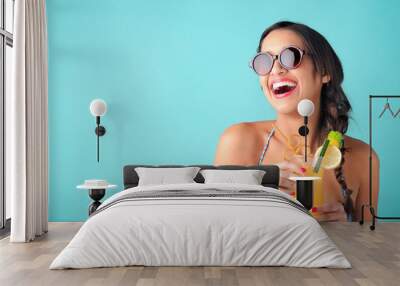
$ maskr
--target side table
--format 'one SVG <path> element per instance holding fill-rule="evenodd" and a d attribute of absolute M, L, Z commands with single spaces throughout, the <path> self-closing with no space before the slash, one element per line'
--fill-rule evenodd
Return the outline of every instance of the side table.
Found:
<path fill-rule="evenodd" d="M 85 183 L 82 185 L 78 185 L 77 188 L 80 189 L 87 189 L 88 191 L 89 197 L 94 201 L 89 205 L 88 212 L 89 216 L 94 212 L 97 210 L 97 209 L 101 204 L 100 200 L 103 198 L 107 189 L 112 189 L 117 187 L 117 185 L 109 184 L 107 181 L 103 180 L 85 180 Z"/>

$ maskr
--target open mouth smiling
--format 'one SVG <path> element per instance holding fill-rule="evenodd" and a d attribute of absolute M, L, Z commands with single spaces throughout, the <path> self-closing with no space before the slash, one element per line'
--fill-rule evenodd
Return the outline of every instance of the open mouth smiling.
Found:
<path fill-rule="evenodd" d="M 273 82 L 270 86 L 270 89 L 275 98 L 281 98 L 286 97 L 293 93 L 297 86 L 297 82 L 291 80 L 285 79 L 280 79 L 282 80 L 277 80 Z"/>

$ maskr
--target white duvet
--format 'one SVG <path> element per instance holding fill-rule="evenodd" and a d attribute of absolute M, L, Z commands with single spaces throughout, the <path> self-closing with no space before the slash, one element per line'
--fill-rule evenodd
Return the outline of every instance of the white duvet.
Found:
<path fill-rule="evenodd" d="M 157 266 L 278 266 L 351 268 L 350 264 L 314 218 L 291 205 L 261 198 L 209 197 L 156 198 L 122 201 L 112 204 L 116 200 L 132 192 L 179 190 L 203 190 L 207 188 L 230 191 L 249 190 L 261 190 L 287 199 L 289 196 L 275 189 L 261 186 L 233 184 L 193 184 L 147 186 L 136 187 L 118 193 L 106 200 L 99 209 L 105 208 L 91 217 L 85 222 L 72 240 L 50 265 L 50 269 L 106 267 L 134 265 Z"/>

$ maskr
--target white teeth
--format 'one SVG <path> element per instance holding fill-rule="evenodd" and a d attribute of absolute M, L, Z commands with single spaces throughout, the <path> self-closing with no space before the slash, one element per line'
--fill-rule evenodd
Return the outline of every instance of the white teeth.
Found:
<path fill-rule="evenodd" d="M 273 83 L 272 87 L 273 89 L 274 90 L 275 90 L 283 86 L 287 86 L 294 87 L 296 86 L 296 83 L 288 81 L 280 81 L 282 82 L 277 82 Z"/>

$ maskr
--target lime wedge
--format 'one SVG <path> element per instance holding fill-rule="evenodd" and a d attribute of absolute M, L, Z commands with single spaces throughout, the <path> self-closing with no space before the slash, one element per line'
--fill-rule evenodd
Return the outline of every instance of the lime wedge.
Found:
<path fill-rule="evenodd" d="M 327 139 L 330 140 L 330 144 L 335 146 L 339 148 L 340 150 L 342 144 L 343 136 L 340 132 L 336 131 L 330 131 L 328 134 L 328 135 Z"/>

